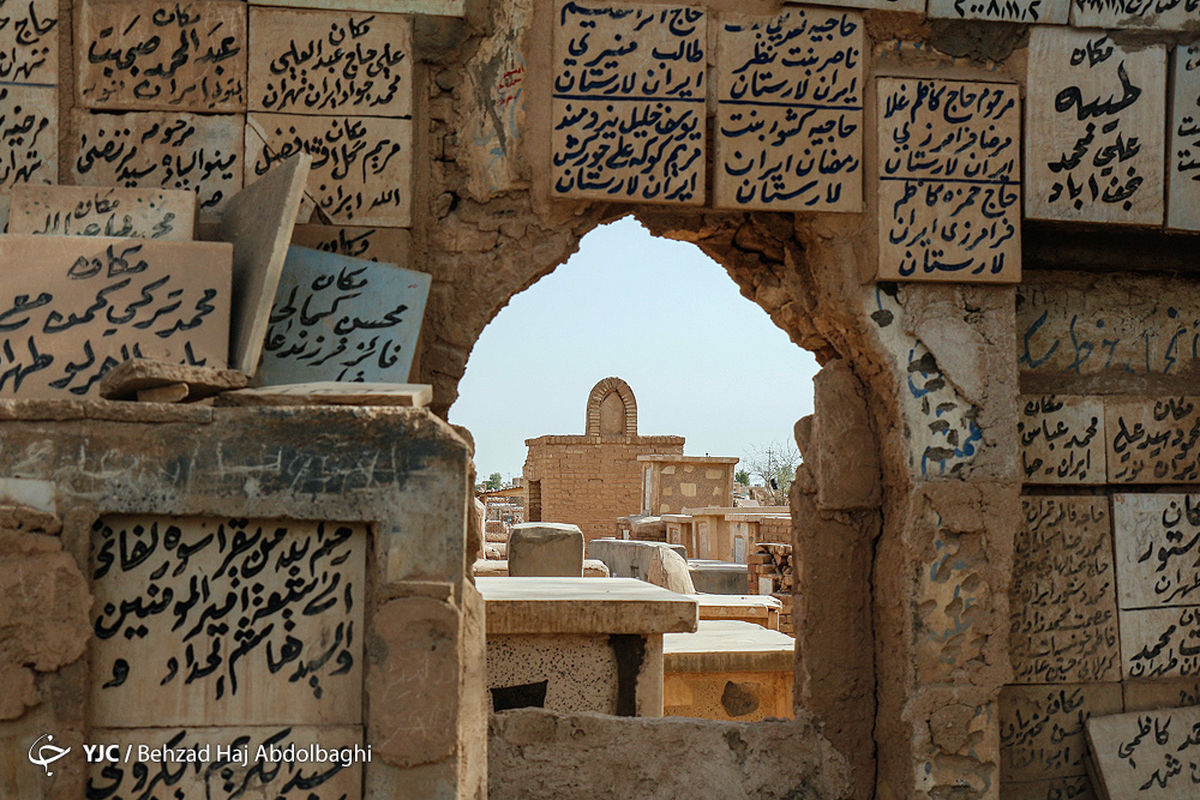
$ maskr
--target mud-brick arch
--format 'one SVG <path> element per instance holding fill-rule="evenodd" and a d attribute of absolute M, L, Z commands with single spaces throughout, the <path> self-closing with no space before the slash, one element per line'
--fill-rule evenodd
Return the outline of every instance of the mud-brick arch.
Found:
<path fill-rule="evenodd" d="M 620 431 L 610 432 L 614 435 L 637 436 L 637 409 L 635 397 L 627 382 L 617 377 L 607 377 L 599 381 L 590 392 L 586 406 L 585 434 L 591 436 L 599 436 L 606 432 L 603 428 L 603 409 L 606 403 L 612 400 L 620 405 Z"/>

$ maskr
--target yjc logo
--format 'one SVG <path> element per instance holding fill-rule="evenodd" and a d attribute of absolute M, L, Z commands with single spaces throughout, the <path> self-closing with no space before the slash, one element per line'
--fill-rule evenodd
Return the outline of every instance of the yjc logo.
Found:
<path fill-rule="evenodd" d="M 60 759 L 69 753 L 71 748 L 62 748 L 52 744 L 54 736 L 50 734 L 42 734 L 31 746 L 28 753 L 29 761 L 35 765 L 42 766 L 48 776 L 55 774 L 49 770 L 49 765 Z M 47 744 L 38 744 L 45 740 Z"/>

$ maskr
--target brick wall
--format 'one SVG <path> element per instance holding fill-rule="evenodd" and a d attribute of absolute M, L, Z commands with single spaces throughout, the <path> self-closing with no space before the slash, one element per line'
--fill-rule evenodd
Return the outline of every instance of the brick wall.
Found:
<path fill-rule="evenodd" d="M 780 631 L 792 635 L 794 630 L 792 618 L 792 596 L 794 582 L 792 556 L 792 548 L 791 544 L 767 543 L 759 543 L 755 548 L 754 553 L 748 559 L 748 594 L 770 594 L 780 600 L 783 606 L 780 616 Z M 770 580 L 770 592 L 764 592 L 765 582 Z"/>

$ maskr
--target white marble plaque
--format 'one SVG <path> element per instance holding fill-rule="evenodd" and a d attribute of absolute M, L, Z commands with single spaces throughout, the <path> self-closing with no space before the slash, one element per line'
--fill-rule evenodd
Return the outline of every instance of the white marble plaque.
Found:
<path fill-rule="evenodd" d="M 1184 494 L 1114 494 L 1113 499 L 1114 532 L 1120 607 L 1126 609 L 1166 606 L 1200 605 L 1200 495 Z"/>
<path fill-rule="evenodd" d="M 1086 731 L 1098 775 L 1107 797 L 1117 800 L 1193 800 L 1200 795 L 1200 708 L 1190 707 L 1135 712 L 1088 719 Z"/>
<path fill-rule="evenodd" d="M 60 28 L 58 24 L 59 0 L 4 0 L 0 5 L 0 82 L 24 84 L 54 85 L 58 83 L 59 71 L 59 48 Z"/>
<path fill-rule="evenodd" d="M 1010 651 L 1015 683 L 1031 684 L 1114 681 L 1120 680 L 1116 593 L 1107 498 L 1047 495 L 1022 497 L 1023 524 L 1016 537 L 1010 597 Z"/>
<path fill-rule="evenodd" d="M 879 152 L 879 190 L 878 278 L 889 279 L 977 282 L 1018 282 L 1020 278 L 1020 100 L 1016 85 L 907 78 L 878 78 Z"/>
<path fill-rule="evenodd" d="M 1200 606 L 1131 609 L 1120 609 L 1119 614 L 1121 645 L 1124 677 L 1132 679 L 1186 678 L 1200 676 Z"/>
<path fill-rule="evenodd" d="M 1111 397 L 1105 399 L 1108 479 L 1110 483 L 1145 484 L 1200 483 L 1200 397 L 1147 398 L 1143 397 Z"/>
<path fill-rule="evenodd" d="M 366 532 L 364 524 L 270 520 L 108 516 L 93 525 L 94 575 L 91 713 L 105 724 L 122 727 L 221 724 L 254 724 L 273 719 L 306 724 L 361 723 L 362 649 Z"/>
<path fill-rule="evenodd" d="M 289 249 L 271 312 L 262 359 L 254 382 L 264 386 L 325 381 L 404 383 L 408 382 L 431 280 L 430 275 L 389 265 L 294 246 Z"/>
<path fill-rule="evenodd" d="M 78 185 L 189 189 L 197 193 L 201 219 L 217 220 L 226 202 L 243 187 L 243 162 L 244 118 L 240 116 L 152 112 L 113 114 L 91 113 L 77 109 L 73 114 L 75 137 L 67 155 L 72 181 Z"/>
<path fill-rule="evenodd" d="M 1173 84 L 1167 165 L 1167 223 L 1169 227 L 1190 230 L 1200 230 L 1200 44 L 1177 45 L 1174 50 Z"/>
<path fill-rule="evenodd" d="M 718 104 L 714 190 L 716 207 L 737 209 L 842 211 L 857 212 L 862 209 L 863 150 L 864 28 L 861 13 L 792 7 L 773 17 L 721 16 L 717 42 Z"/>
<path fill-rule="evenodd" d="M 9 219 L 9 233 L 69 236 L 98 236 L 188 241 L 193 239 L 197 209 L 196 194 L 181 190 L 138 189 L 21 184 L 14 187 Z"/>
<path fill-rule="evenodd" d="M 250 7 L 249 99 L 251 111 L 324 115 L 337 114 L 412 118 L 412 22 L 409 17 L 393 14 L 310 11 Z"/>
<path fill-rule="evenodd" d="M 1164 126 L 1167 78 L 1165 45 L 1122 48 L 1103 32 L 1037 27 L 1031 31 L 1027 75 L 1026 192 L 1025 216 L 1032 218 L 1115 223 L 1160 224 L 1164 219 Z"/>
<path fill-rule="evenodd" d="M 1100 684 L 1068 684 L 1056 686 L 1007 686 L 1001 689 L 999 703 L 1000 727 L 1000 777 L 1003 782 L 1044 780 L 1052 778 L 1086 775 L 1084 757 L 1086 752 L 1085 723 L 1090 716 L 1117 713 L 1123 708 L 1120 683 Z"/>
<path fill-rule="evenodd" d="M 929 0 L 927 13 L 930 18 L 964 19 L 1017 22 L 1031 24 L 1040 23 L 1064 25 L 1068 20 L 1070 0 Z"/>
<path fill-rule="evenodd" d="M 1102 402 L 1099 397 L 1051 395 L 1020 395 L 1018 406 L 1018 426 L 1023 482 L 1027 484 L 1101 484 L 1106 483 L 1104 417 Z"/>
<path fill-rule="evenodd" d="M 572 0 L 556 6 L 553 34 L 552 193 L 563 197 L 679 204 L 703 204 L 705 199 L 706 93 L 706 13 L 697 7 L 624 4 L 616 5 Z"/>
<path fill-rule="evenodd" d="M 56 87 L 0 85 L 0 189 L 21 183 L 49 184 L 57 181 L 58 139 L 58 91 Z"/>

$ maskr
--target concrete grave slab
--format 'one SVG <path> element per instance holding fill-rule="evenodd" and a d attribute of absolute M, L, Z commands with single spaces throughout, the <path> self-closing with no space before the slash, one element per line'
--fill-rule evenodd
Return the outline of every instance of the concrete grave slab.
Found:
<path fill-rule="evenodd" d="M 791 636 L 747 622 L 724 620 L 701 620 L 695 633 L 664 633 L 664 668 L 669 672 L 791 672 L 795 665 L 795 640 Z"/>
<path fill-rule="evenodd" d="M 565 634 L 624 633 L 638 634 L 695 631 L 697 622 L 696 599 L 671 592 L 643 581 L 627 578 L 593 578 L 479 577 L 476 584 L 487 606 L 487 634 Z"/>
<path fill-rule="evenodd" d="M 223 393 L 215 402 L 219 406 L 281 406 L 334 405 L 424 407 L 432 401 L 432 386 L 424 384 L 346 383 L 330 381 L 299 384 L 287 384 L 248 388 Z"/>
<path fill-rule="evenodd" d="M 44 186 L 18 183 L 13 189 L 9 215 L 8 233 L 72 236 L 98 236 L 186 241 L 194 240 L 197 212 L 196 193 L 182 190 L 65 186 Z"/>
<path fill-rule="evenodd" d="M 558 523 L 534 522 L 514 525 L 509 531 L 507 557 L 510 575 L 517 577 L 582 577 L 584 555 L 584 537 L 578 526 Z"/>

